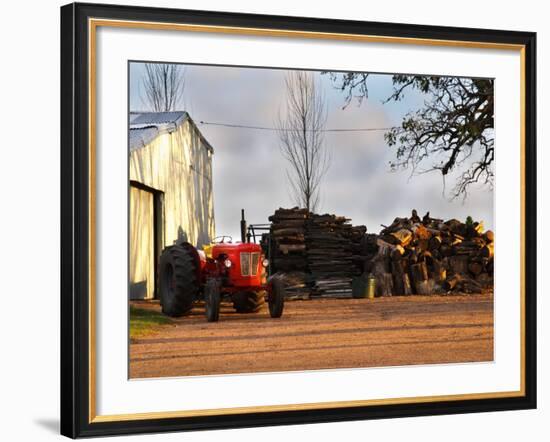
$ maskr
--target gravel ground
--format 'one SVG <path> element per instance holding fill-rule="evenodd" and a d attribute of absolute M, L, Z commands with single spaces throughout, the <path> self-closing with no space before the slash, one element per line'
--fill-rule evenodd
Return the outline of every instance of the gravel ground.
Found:
<path fill-rule="evenodd" d="M 219 323 L 207 323 L 200 304 L 187 316 L 175 319 L 171 324 L 160 327 L 154 334 L 132 341 L 130 345 L 130 378 L 302 370 L 484 361 L 493 361 L 493 294 L 478 295 L 389 297 L 372 299 L 326 299 L 286 302 L 283 318 L 271 319 L 265 305 L 260 312 L 252 314 L 236 314 L 229 303 L 223 303 Z M 159 310 L 160 304 L 139 302 L 138 307 Z"/>

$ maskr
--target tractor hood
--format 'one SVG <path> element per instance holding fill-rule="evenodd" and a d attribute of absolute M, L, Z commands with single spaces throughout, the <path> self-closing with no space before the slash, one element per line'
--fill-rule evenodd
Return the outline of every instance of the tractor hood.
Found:
<path fill-rule="evenodd" d="M 250 253 L 255 252 L 261 252 L 262 250 L 260 244 L 250 243 L 245 243 L 238 242 L 234 243 L 219 243 L 212 246 L 212 257 L 215 258 L 221 254 L 224 253 L 228 255 L 234 255 L 242 252 L 246 252 Z"/>

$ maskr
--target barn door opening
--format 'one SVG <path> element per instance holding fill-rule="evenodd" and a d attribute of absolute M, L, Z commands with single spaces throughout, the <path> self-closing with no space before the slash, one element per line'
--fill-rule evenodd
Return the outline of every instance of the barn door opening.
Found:
<path fill-rule="evenodd" d="M 158 260 L 163 246 L 163 193 L 137 182 L 130 182 L 130 202 L 129 225 L 130 235 L 129 239 L 130 283 L 130 299 L 152 299 L 157 297 L 156 277 Z"/>

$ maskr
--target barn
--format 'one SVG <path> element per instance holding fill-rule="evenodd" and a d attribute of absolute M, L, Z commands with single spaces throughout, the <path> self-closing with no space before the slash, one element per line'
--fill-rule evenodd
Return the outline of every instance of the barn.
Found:
<path fill-rule="evenodd" d="M 130 112 L 129 128 L 129 264 L 130 299 L 151 299 L 156 297 L 156 267 L 161 250 L 181 238 L 198 247 L 208 244 L 214 236 L 215 228 L 212 185 L 212 156 L 215 152 L 186 111 L 176 112 Z"/>

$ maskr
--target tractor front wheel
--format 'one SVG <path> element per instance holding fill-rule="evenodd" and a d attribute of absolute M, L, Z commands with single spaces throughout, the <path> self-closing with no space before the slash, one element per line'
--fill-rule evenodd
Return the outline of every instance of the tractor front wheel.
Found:
<path fill-rule="evenodd" d="M 240 292 L 235 292 L 232 296 L 233 305 L 237 313 L 251 313 L 259 311 L 262 306 L 265 302 L 265 297 L 263 291 L 253 292 L 255 291 L 242 291 Z"/>
<path fill-rule="evenodd" d="M 183 315 L 190 311 L 198 293 L 199 287 L 197 278 L 195 257 L 190 249 L 175 244 L 166 248 L 161 255 L 159 265 L 159 292 L 162 311 L 166 315 L 175 317 Z"/>
<path fill-rule="evenodd" d="M 206 317 L 208 322 L 216 322 L 219 320 L 220 304 L 221 299 L 220 290 L 220 286 L 218 281 L 214 279 L 208 279 L 204 287 L 205 309 Z"/>
<path fill-rule="evenodd" d="M 284 306 L 284 301 L 286 289 L 284 283 L 282 279 L 278 277 L 274 277 L 271 282 L 271 291 L 269 295 L 269 310 L 271 318 L 277 318 L 281 317 L 283 312 Z"/>

